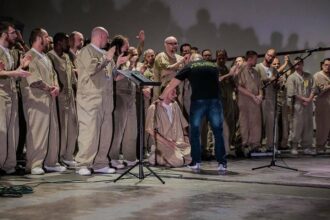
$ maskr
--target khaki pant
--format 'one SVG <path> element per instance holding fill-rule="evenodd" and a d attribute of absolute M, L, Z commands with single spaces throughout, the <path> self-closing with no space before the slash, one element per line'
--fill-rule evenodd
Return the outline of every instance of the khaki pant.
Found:
<path fill-rule="evenodd" d="M 12 93 L 11 97 L 0 97 L 0 121 L 1 119 L 0 128 L 0 169 L 9 170 L 15 168 L 16 164 L 16 150 L 18 142 L 18 136 L 19 132 L 18 123 L 18 102 L 16 93 Z"/>
<path fill-rule="evenodd" d="M 60 94 L 58 97 L 58 101 L 60 132 L 60 161 L 64 160 L 71 161 L 73 160 L 73 156 L 75 149 L 78 133 L 77 116 L 75 102 L 73 96 L 69 97 L 69 98 L 65 95 Z"/>
<path fill-rule="evenodd" d="M 264 135 L 266 139 L 266 147 L 270 148 L 272 147 L 274 142 L 273 141 L 274 135 L 273 137 L 274 131 L 274 123 L 275 105 L 275 100 L 269 99 L 265 99 L 262 103 L 262 107 L 263 125 L 263 129 Z"/>
<path fill-rule="evenodd" d="M 307 107 L 306 107 L 300 104 L 300 103 L 296 103 L 295 102 L 293 111 L 292 128 L 292 140 L 291 138 L 293 148 L 297 148 L 299 144 L 304 148 L 308 148 L 312 147 L 313 137 L 313 107 L 311 102 Z"/>
<path fill-rule="evenodd" d="M 40 95 L 37 97 L 29 98 L 26 96 L 32 96 L 32 91 L 29 91 L 23 95 L 24 113 L 27 125 L 26 145 L 27 153 L 27 157 L 26 170 L 29 171 L 34 168 L 38 167 L 47 166 L 52 167 L 56 165 L 58 161 L 59 145 L 59 132 L 57 112 L 56 105 L 56 99 L 46 94 Z"/>
<path fill-rule="evenodd" d="M 178 147 L 174 148 L 163 145 L 158 143 L 156 148 L 155 155 L 151 155 L 151 157 L 154 157 L 157 162 L 158 165 L 164 166 L 175 167 L 179 167 L 190 164 L 192 160 L 191 155 L 190 157 L 191 148 L 189 147 Z M 153 163 L 153 160 L 149 162 Z M 150 157 L 149 160 L 151 159 Z"/>
<path fill-rule="evenodd" d="M 120 149 L 121 149 L 123 156 L 125 160 L 133 161 L 136 160 L 137 138 L 138 133 L 136 109 L 135 99 L 134 95 L 121 93 L 118 92 L 116 95 L 116 104 L 114 112 L 114 135 L 109 154 L 110 158 L 117 160 L 119 159 Z"/>
<path fill-rule="evenodd" d="M 78 163 L 79 166 L 85 166 L 97 169 L 103 168 L 109 166 L 108 154 L 112 137 L 112 128 L 113 124 L 112 120 L 113 104 L 112 93 L 94 94 L 81 94 L 77 93 L 77 111 L 79 131 L 78 140 L 78 145 L 79 149 L 75 159 Z"/>
<path fill-rule="evenodd" d="M 238 101 L 239 113 L 239 119 L 240 131 L 242 139 L 242 145 L 247 145 L 253 147 L 259 147 L 261 138 L 262 120 L 261 110 L 260 106 L 253 102 L 253 100 L 248 97 L 240 96 Z"/>
<path fill-rule="evenodd" d="M 288 144 L 289 134 L 289 114 L 288 107 L 285 102 L 282 106 L 279 106 L 277 107 L 281 109 L 280 114 L 278 120 L 278 121 L 281 126 L 279 126 L 279 133 L 278 133 L 281 137 L 281 141 L 280 145 L 282 148 L 286 148 Z"/>
<path fill-rule="evenodd" d="M 328 139 L 330 136 L 330 114 L 329 116 L 330 110 L 330 104 L 328 100 L 325 100 L 330 98 L 328 97 L 324 97 L 326 98 L 321 100 L 319 96 L 318 99 L 316 103 L 315 113 L 316 131 L 316 146 L 319 148 L 323 148 L 326 146 Z"/>

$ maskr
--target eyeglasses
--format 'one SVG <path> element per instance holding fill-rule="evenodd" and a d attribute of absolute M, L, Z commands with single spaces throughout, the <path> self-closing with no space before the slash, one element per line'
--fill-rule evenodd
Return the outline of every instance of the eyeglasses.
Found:
<path fill-rule="evenodd" d="M 269 54 L 265 54 L 268 56 L 274 58 L 275 56 L 276 55 Z"/>
<path fill-rule="evenodd" d="M 178 45 L 178 43 L 176 42 L 166 42 L 166 44 L 173 45 Z"/>

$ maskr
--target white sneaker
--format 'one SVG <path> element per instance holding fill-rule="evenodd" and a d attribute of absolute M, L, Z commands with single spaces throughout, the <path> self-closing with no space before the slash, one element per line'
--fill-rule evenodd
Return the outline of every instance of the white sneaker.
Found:
<path fill-rule="evenodd" d="M 307 155 L 316 155 L 316 151 L 313 149 L 307 148 L 305 149 L 304 150 L 304 154 Z"/>
<path fill-rule="evenodd" d="M 220 171 L 225 172 L 223 171 L 227 171 L 227 165 L 226 165 L 219 163 L 217 170 Z"/>
<path fill-rule="evenodd" d="M 32 168 L 31 171 L 31 175 L 42 175 L 46 172 L 40 167 L 34 167 L 36 168 Z"/>
<path fill-rule="evenodd" d="M 116 170 L 112 168 L 108 167 L 103 167 L 105 168 L 95 169 L 94 168 L 94 173 L 99 173 L 108 174 L 112 174 L 116 172 Z"/>
<path fill-rule="evenodd" d="M 5 173 L 8 174 L 8 175 L 13 174 L 17 171 L 16 170 L 15 168 L 12 168 L 8 170 L 5 170 Z"/>
<path fill-rule="evenodd" d="M 199 170 L 201 167 L 201 163 L 193 163 L 195 164 L 191 164 L 187 166 L 189 168 L 195 170 Z"/>
<path fill-rule="evenodd" d="M 127 164 L 127 166 L 134 166 L 137 162 L 137 160 L 134 161 L 130 161 L 126 160 L 123 162 Z"/>
<path fill-rule="evenodd" d="M 74 168 L 77 167 L 77 162 L 73 160 L 72 161 L 66 160 L 62 160 L 63 163 L 68 167 Z"/>
<path fill-rule="evenodd" d="M 123 165 L 119 160 L 111 160 L 111 166 L 117 169 L 124 169 L 125 167 L 124 163 Z"/>
<path fill-rule="evenodd" d="M 148 161 L 150 165 L 154 166 L 156 163 L 156 153 L 155 152 L 151 152 L 149 158 L 148 156 Z"/>
<path fill-rule="evenodd" d="M 66 168 L 65 167 L 60 165 L 57 165 L 53 167 L 45 166 L 44 165 L 45 170 L 49 172 L 62 172 L 66 171 Z"/>
<path fill-rule="evenodd" d="M 82 176 L 87 176 L 91 175 L 91 171 L 86 167 L 82 167 L 77 171 L 75 172 Z"/>
<path fill-rule="evenodd" d="M 296 148 L 292 148 L 291 150 L 291 154 L 294 155 L 298 155 L 298 152 Z"/>

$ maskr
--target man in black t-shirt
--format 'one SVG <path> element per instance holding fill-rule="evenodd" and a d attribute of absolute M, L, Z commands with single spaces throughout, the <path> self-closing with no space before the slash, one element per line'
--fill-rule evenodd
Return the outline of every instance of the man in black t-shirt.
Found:
<path fill-rule="evenodd" d="M 223 110 L 219 95 L 218 70 L 215 64 L 211 62 L 202 60 L 201 54 L 193 54 L 190 60 L 192 61 L 181 70 L 170 82 L 161 96 L 160 99 L 167 97 L 169 93 L 185 79 L 188 79 L 191 85 L 192 90 L 189 123 L 190 121 L 190 137 L 192 162 L 189 167 L 193 169 L 200 169 L 201 157 L 200 130 L 200 123 L 205 115 L 209 121 L 215 138 L 215 150 L 216 158 L 219 164 L 218 169 L 220 171 L 226 171 L 227 165 L 223 134 Z"/>

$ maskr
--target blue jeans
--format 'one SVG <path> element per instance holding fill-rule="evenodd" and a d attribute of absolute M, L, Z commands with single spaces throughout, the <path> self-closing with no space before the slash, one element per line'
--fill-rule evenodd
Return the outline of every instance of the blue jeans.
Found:
<path fill-rule="evenodd" d="M 200 131 L 200 126 L 202 119 L 206 116 L 208 121 L 210 122 L 211 128 L 213 132 L 215 140 L 215 155 L 218 162 L 225 165 L 227 163 L 224 143 L 223 130 L 223 121 L 224 119 L 223 114 L 223 110 L 221 101 L 217 99 L 203 99 L 199 100 L 195 100 L 191 102 L 190 113 L 190 133 L 191 151 L 192 161 L 195 163 L 201 163 L 201 154 Z"/>

